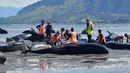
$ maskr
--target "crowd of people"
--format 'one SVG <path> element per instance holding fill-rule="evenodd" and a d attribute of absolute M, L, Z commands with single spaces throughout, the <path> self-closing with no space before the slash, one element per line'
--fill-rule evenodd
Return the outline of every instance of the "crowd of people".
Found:
<path fill-rule="evenodd" d="M 77 43 L 77 35 L 74 29 L 75 28 L 71 28 L 71 30 L 67 29 L 66 30 L 63 28 L 60 29 L 62 30 L 55 32 L 54 32 L 50 21 L 48 21 L 46 26 L 45 27 L 45 23 L 42 19 L 41 22 L 41 24 L 36 26 L 37 30 L 38 28 L 39 34 L 39 42 L 43 42 L 43 41 L 45 37 L 45 34 L 47 38 L 50 38 L 50 44 L 54 46 L 57 46 L 55 45 L 69 42 L 75 44 Z"/>
<path fill-rule="evenodd" d="M 69 30 L 70 29 L 61 28 L 60 31 L 54 32 L 54 31 L 53 29 L 50 21 L 47 21 L 47 25 L 45 27 L 45 23 L 42 19 L 41 22 L 41 24 L 35 27 L 38 29 L 39 33 L 39 38 L 40 36 L 39 42 L 43 42 L 43 41 L 45 37 L 45 34 L 47 38 L 50 38 L 50 44 L 54 46 L 65 43 L 69 42 L 70 43 L 77 44 L 78 42 L 78 37 L 76 32 L 74 28 L 72 28 Z M 88 39 L 88 43 L 91 43 L 92 39 L 92 35 L 94 31 L 94 24 L 89 18 L 87 19 L 86 20 L 86 25 L 87 23 L 86 28 L 86 30 Z M 98 34 L 97 39 L 93 42 L 96 42 L 98 44 L 104 45 L 106 44 L 106 40 L 103 34 L 102 33 L 101 29 L 98 30 Z M 130 36 L 127 34 L 123 35 L 127 38 L 127 43 L 129 42 Z M 118 40 L 123 37 L 118 36 L 114 39 Z"/>

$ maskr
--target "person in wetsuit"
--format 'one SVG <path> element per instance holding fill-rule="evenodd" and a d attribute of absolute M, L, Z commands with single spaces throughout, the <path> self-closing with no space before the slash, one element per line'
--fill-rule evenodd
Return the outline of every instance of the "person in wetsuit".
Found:
<path fill-rule="evenodd" d="M 46 32 L 46 37 L 49 38 L 51 38 L 52 30 L 53 30 L 52 27 L 51 22 L 49 20 L 47 23 L 45 34 Z"/>

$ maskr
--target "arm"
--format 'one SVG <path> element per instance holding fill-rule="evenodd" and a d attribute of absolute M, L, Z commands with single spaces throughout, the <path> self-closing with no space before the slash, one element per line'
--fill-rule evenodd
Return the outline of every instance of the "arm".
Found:
<path fill-rule="evenodd" d="M 127 39 L 126 43 L 130 42 L 129 41 L 129 37 L 127 37 Z"/>
<path fill-rule="evenodd" d="M 87 21 L 86 30 L 87 30 L 89 26 L 89 23 Z"/>
<path fill-rule="evenodd" d="M 94 30 L 94 26 L 93 22 L 90 22 L 91 26 L 91 30 Z"/>
<path fill-rule="evenodd" d="M 40 26 L 41 25 L 37 25 L 36 27 L 39 31 Z"/>
<path fill-rule="evenodd" d="M 62 45 L 61 36 L 60 34 L 57 38 L 58 41 L 56 42 L 60 42 Z"/>

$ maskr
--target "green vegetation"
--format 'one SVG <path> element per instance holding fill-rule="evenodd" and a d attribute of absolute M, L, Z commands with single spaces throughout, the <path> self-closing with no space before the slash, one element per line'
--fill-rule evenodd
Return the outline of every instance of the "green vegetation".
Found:
<path fill-rule="evenodd" d="M 34 24 L 35 23 L 39 23 L 41 19 L 46 20 L 50 19 L 52 22 L 63 23 L 84 23 L 84 20 L 89 17 L 93 19 L 95 21 L 99 23 L 110 23 L 108 22 L 117 23 L 129 23 L 130 21 L 130 9 L 129 11 L 130 5 L 130 1 L 128 0 L 94 0 L 43 0 L 28 6 L 22 9 L 17 15 L 18 16 L 13 16 L 5 18 L 0 18 L 0 23 L 10 24 L 13 23 L 21 24 L 22 23 L 30 23 Z"/>

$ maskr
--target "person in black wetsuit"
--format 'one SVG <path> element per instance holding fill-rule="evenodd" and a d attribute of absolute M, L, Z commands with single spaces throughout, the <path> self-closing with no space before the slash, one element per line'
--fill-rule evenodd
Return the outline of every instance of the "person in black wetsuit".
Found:
<path fill-rule="evenodd" d="M 47 38 L 51 38 L 51 34 L 53 29 L 52 30 L 52 26 L 49 20 L 47 23 L 48 25 L 46 27 L 46 36 Z"/>
<path fill-rule="evenodd" d="M 67 28 L 64 34 L 65 40 L 66 41 L 68 41 L 70 39 L 71 35 L 69 30 Z"/>

